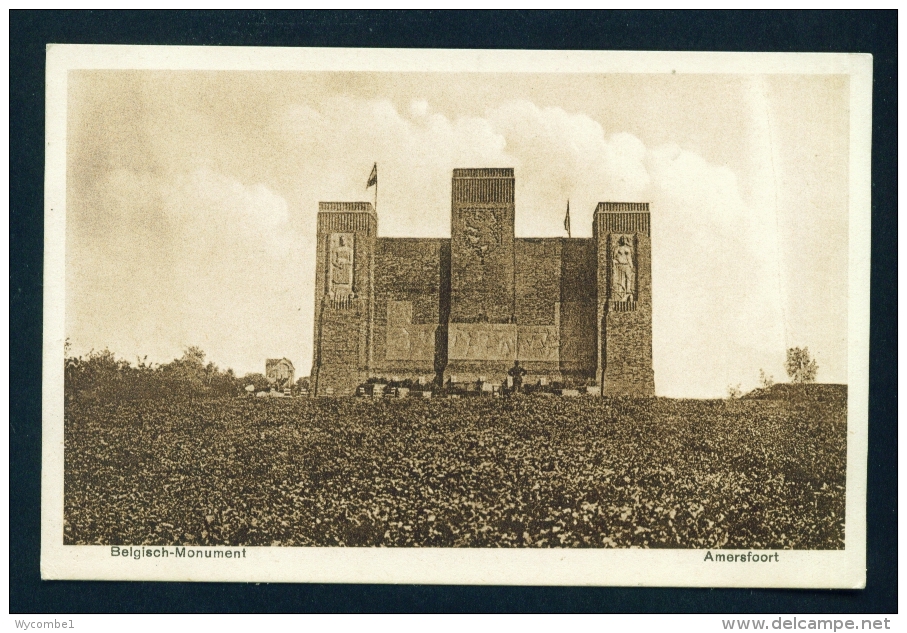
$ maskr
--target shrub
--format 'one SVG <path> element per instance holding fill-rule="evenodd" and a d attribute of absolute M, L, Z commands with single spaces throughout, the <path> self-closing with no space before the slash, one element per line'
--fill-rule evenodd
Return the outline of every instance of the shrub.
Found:
<path fill-rule="evenodd" d="M 811 358 L 808 347 L 794 347 L 787 350 L 787 356 L 785 366 L 787 372 L 792 382 L 796 384 L 815 383 L 818 367 L 817 362 Z"/>

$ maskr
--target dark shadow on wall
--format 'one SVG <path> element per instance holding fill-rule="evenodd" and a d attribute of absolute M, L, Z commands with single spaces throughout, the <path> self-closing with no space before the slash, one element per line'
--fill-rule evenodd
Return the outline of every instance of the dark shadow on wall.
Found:
<path fill-rule="evenodd" d="M 451 293 L 451 245 L 450 240 L 442 240 L 440 248 L 439 311 L 439 325 L 436 331 L 434 367 L 436 375 L 435 380 L 439 386 L 443 385 L 443 378 L 448 358 L 448 324 L 450 315 Z"/>

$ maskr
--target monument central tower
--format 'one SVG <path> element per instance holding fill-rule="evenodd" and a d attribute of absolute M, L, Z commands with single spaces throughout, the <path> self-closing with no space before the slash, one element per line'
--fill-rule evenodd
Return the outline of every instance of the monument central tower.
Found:
<path fill-rule="evenodd" d="M 454 169 L 452 184 L 451 243 L 451 323 L 486 323 L 509 324 L 514 323 L 515 305 L 514 282 L 514 172 L 512 168 L 485 168 L 481 169 Z"/>
<path fill-rule="evenodd" d="M 512 168 L 454 169 L 452 183 L 451 235 L 451 289 L 446 376 L 455 380 L 460 377 L 471 379 L 501 375 L 511 365 L 517 354 L 514 234 L 514 173 Z"/>

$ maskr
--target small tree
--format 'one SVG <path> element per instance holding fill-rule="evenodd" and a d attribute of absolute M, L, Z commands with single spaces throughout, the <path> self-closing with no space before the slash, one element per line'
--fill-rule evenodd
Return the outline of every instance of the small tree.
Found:
<path fill-rule="evenodd" d="M 242 385 L 246 386 L 250 384 L 254 386 L 256 391 L 266 391 L 270 390 L 270 384 L 264 374 L 256 372 L 251 373 L 247 373 L 240 381 Z"/>
<path fill-rule="evenodd" d="M 213 365 L 207 368 L 205 364 L 205 352 L 196 346 L 190 346 L 185 349 L 182 357 L 162 366 L 163 373 L 169 384 L 170 393 L 192 398 L 207 395 L 209 388 L 209 377 L 217 369 Z"/>
<path fill-rule="evenodd" d="M 731 385 L 727 386 L 727 391 L 728 399 L 739 399 L 742 395 L 741 384 Z"/>
<path fill-rule="evenodd" d="M 800 348 L 795 347 L 787 350 L 787 356 L 785 367 L 792 383 L 798 384 L 815 383 L 818 368 L 817 362 L 811 358 L 809 351 L 807 347 Z"/>
<path fill-rule="evenodd" d="M 774 385 L 774 381 L 773 376 L 766 374 L 763 369 L 759 369 L 759 383 L 761 388 L 766 389 L 770 388 Z"/>

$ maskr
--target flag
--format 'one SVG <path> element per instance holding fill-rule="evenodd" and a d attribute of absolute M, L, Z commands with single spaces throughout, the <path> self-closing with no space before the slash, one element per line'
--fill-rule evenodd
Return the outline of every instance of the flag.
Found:
<path fill-rule="evenodd" d="M 366 188 L 370 188 L 372 186 L 376 186 L 378 177 L 377 172 L 377 164 L 375 163 L 368 179 Z"/>
<path fill-rule="evenodd" d="M 568 237 L 572 237 L 571 232 L 570 220 L 570 216 L 569 199 L 567 205 L 566 215 L 564 221 L 564 228 L 568 233 Z"/>

